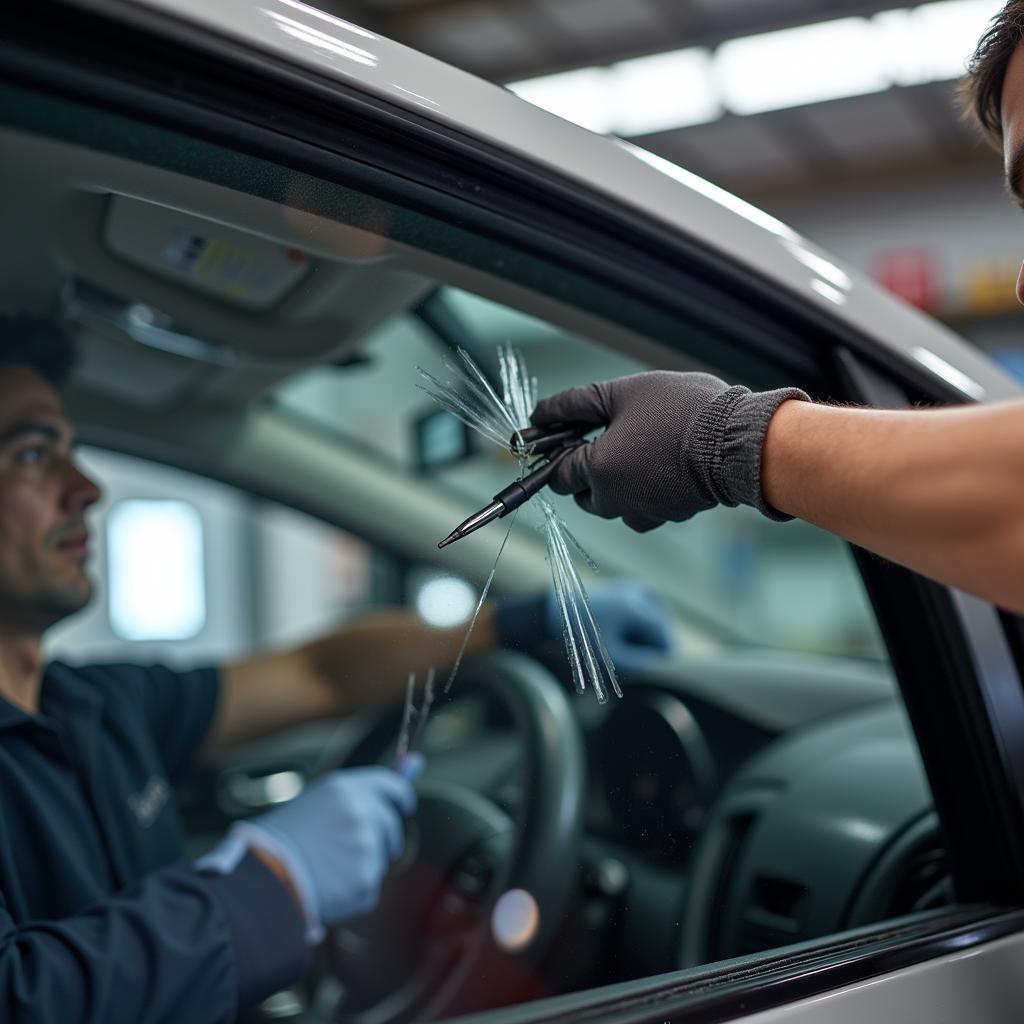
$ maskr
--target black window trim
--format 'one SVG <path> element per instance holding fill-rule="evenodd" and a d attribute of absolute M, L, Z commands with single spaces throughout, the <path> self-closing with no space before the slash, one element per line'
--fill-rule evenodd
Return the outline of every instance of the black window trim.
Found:
<path fill-rule="evenodd" d="M 1024 836 L 1019 825 L 1024 815 L 1024 692 L 1021 685 L 1021 661 L 1015 657 L 1005 615 L 987 602 L 932 581 L 851 544 L 884 637 L 925 766 L 960 901 L 984 900 L 1011 905 L 1024 904 Z M 839 348 L 836 361 L 853 397 L 881 408 L 906 406 L 908 396 L 890 379 L 861 362 L 856 355 Z M 966 778 L 961 763 L 965 753 L 975 773 Z M 914 609 L 924 622 L 916 622 L 907 610 Z M 932 643 L 921 644 L 922 635 L 931 637 Z"/>
<path fill-rule="evenodd" d="M 661 976 L 646 983 L 628 982 L 600 989 L 458 1018 L 458 1024 L 701 1024 L 721 1024 L 825 994 L 919 964 L 1024 932 L 1024 911 L 963 908 L 955 912 L 903 920 L 814 943 L 736 959 L 701 968 Z"/>
<path fill-rule="evenodd" d="M 297 140 L 296 133 L 311 123 L 308 109 L 293 122 L 280 119 L 280 111 L 241 110 L 234 127 L 257 152 L 290 150 L 317 148 L 328 163 L 333 155 L 387 173 L 413 205 L 426 201 L 521 245 L 537 245 L 537 224 L 544 227 L 545 248 L 588 272 L 605 274 L 629 243 L 678 275 L 693 270 L 695 283 L 740 290 L 760 323 L 777 322 L 818 343 L 803 371 L 810 372 L 838 345 L 844 345 L 908 390 L 912 400 L 957 400 L 960 396 L 925 372 L 916 370 L 866 336 L 787 295 L 749 268 L 696 248 L 636 213 L 582 191 L 515 158 L 373 98 L 123 0 L 83 0 L 54 17 L 51 5 L 31 5 L 18 0 L 8 8 L 0 64 L 6 77 L 83 101 L 113 102 L 134 115 L 174 124 L 184 111 L 220 140 L 238 90 L 202 91 L 221 74 L 281 82 L 280 103 L 305 96 L 313 106 L 326 99 L 354 116 L 343 125 L 320 125 L 325 137 Z M 964 625 L 979 626 L 993 609 L 968 606 L 946 589 L 869 556 L 857 556 L 883 626 L 906 670 L 914 658 L 913 638 L 922 631 L 899 621 L 907 607 L 918 607 L 930 621 L 924 632 L 941 641 L 929 662 L 936 675 L 914 669 L 907 700 L 930 775 L 950 736 L 962 739 L 965 724 L 972 731 L 969 766 L 978 784 L 972 799 L 956 798 L 957 785 L 939 771 L 937 796 L 943 818 L 957 822 L 953 845 L 972 802 L 980 831 L 969 836 L 974 844 L 996 850 L 995 861 L 954 852 L 963 896 L 1002 906 L 1021 904 L 1024 851 L 1007 833 L 1023 836 L 1019 762 L 1006 760 L 1011 739 L 992 718 L 994 686 L 1001 685 L 1000 700 L 1014 700 L 1006 688 L 1007 650 L 972 643 Z M 703 995 L 679 992 L 670 979 L 642 980 L 627 1008 L 595 991 L 586 995 L 599 1019 L 632 1022 L 675 1019 L 670 1004 L 678 997 L 680 1021 L 726 1020 L 749 1013 L 756 999 L 774 1006 L 1023 930 L 1024 913 L 981 909 L 971 915 L 931 918 L 911 933 L 880 926 L 870 949 L 837 949 L 834 939 L 813 953 L 780 963 L 777 950 L 763 960 L 764 970 L 741 981 L 728 977 L 728 966 L 701 975 Z M 637 273 L 628 282 L 646 300 L 672 305 L 671 275 Z M 159 68 L 162 96 L 144 87 L 146 63 Z M 395 138 L 404 137 L 418 160 L 396 164 Z M 434 167 L 422 154 L 442 151 L 459 169 Z M 555 199 L 539 203 L 539 181 Z M 548 1020 L 542 1003 L 530 1019 Z M 287 139 L 267 124 L 288 125 Z M 163 34 L 169 43 L 154 52 L 154 41 Z M 124 81 L 115 83 L 110 76 L 124 66 Z M 988 798 L 992 815 L 977 813 Z M 112 18 L 100 32 L 95 18 Z M 350 132 L 364 131 L 361 146 Z"/>

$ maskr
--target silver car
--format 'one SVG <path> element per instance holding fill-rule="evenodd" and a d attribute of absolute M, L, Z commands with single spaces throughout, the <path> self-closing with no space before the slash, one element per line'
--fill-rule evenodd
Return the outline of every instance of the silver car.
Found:
<path fill-rule="evenodd" d="M 210 659 L 297 637 L 375 605 L 410 604 L 438 622 L 464 619 L 496 560 L 498 526 L 439 552 L 436 542 L 513 478 L 514 460 L 468 433 L 417 388 L 417 366 L 436 372 L 458 347 L 493 374 L 499 344 L 519 349 L 543 392 L 650 368 L 703 369 L 751 387 L 798 385 L 820 400 L 892 407 L 1012 398 L 1020 388 L 981 353 L 763 212 L 653 154 L 566 123 L 507 92 L 297 0 L 84 0 L 13 8 L 0 50 L 2 65 L 0 306 L 57 318 L 79 339 L 83 357 L 69 395 L 88 465 L 107 482 L 109 512 L 98 563 L 105 600 L 58 632 L 53 650 L 80 657 Z M 803 523 L 772 524 L 743 509 L 719 509 L 645 535 L 557 506 L 601 573 L 582 567 L 586 581 L 639 579 L 671 608 L 676 654 L 622 677 L 623 698 L 573 693 L 563 652 L 470 662 L 422 737 L 427 766 L 407 858 L 393 869 L 377 912 L 328 937 L 309 979 L 263 1004 L 264 1018 L 380 1024 L 467 1016 L 478 1022 L 708 1022 L 1019 1021 L 1024 1000 L 1024 629 L 1018 618 L 851 547 Z M 196 851 L 240 818 L 292 797 L 322 769 L 387 759 L 398 728 L 398 709 L 272 736 L 196 773 L 177 794 Z M 156 556 L 144 571 L 121 557 L 139 512 L 161 503 L 201 557 L 189 571 Z M 550 581 L 542 538 L 526 514 L 514 527 L 495 574 L 495 593 L 529 592 Z M 495 922 L 508 892 L 526 892 L 533 914 L 510 941 Z"/>

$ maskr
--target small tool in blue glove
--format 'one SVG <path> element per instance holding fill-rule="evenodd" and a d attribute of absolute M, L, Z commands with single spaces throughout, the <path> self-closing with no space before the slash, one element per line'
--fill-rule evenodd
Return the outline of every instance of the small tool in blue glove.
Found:
<path fill-rule="evenodd" d="M 307 940 L 315 942 L 322 940 L 325 928 L 372 911 L 378 902 L 381 884 L 392 862 L 402 854 L 405 841 L 402 817 L 414 813 L 417 801 L 411 782 L 422 770 L 423 758 L 416 754 L 407 754 L 394 769 L 379 767 L 356 768 L 328 773 L 294 800 L 255 819 L 237 823 L 230 833 L 252 846 L 264 849 L 287 869 L 307 917 Z"/>

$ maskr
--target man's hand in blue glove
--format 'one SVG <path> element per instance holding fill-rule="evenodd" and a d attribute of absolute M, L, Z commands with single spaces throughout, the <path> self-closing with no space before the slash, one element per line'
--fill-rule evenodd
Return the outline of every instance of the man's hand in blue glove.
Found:
<path fill-rule="evenodd" d="M 594 589 L 590 594 L 591 608 L 612 660 L 618 669 L 626 673 L 640 671 L 670 655 L 674 647 L 671 628 L 671 614 L 664 602 L 648 588 L 636 582 L 624 581 Z M 553 592 L 538 596 L 500 599 L 496 608 L 496 624 L 500 642 L 504 646 L 529 651 L 540 645 L 561 640 L 562 627 L 558 603 Z"/>
<path fill-rule="evenodd" d="M 285 868 L 307 918 L 307 938 L 314 943 L 323 937 L 324 929 L 373 910 L 378 901 L 381 883 L 391 863 L 400 856 L 404 846 L 403 816 L 411 815 L 416 809 L 416 795 L 410 780 L 418 775 L 423 765 L 419 755 L 409 755 L 398 771 L 375 767 L 330 772 L 294 800 L 258 818 L 235 824 L 231 834 L 270 856 Z"/>

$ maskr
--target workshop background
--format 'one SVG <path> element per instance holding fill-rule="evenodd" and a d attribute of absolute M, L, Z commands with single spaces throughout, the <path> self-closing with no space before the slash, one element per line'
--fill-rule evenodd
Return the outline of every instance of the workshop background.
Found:
<path fill-rule="evenodd" d="M 1020 265 L 1024 236 L 1003 191 L 999 158 L 960 115 L 954 85 L 985 26 L 1002 5 L 998 0 L 945 0 L 904 6 L 843 0 L 324 0 L 316 5 L 502 85 L 533 102 L 597 132 L 617 134 L 686 168 L 767 210 L 901 295 L 1024 372 L 1013 286 Z"/>
<path fill-rule="evenodd" d="M 1024 227 L 1004 191 L 1000 160 L 958 112 L 955 83 L 999 0 L 942 0 L 902 7 L 846 0 L 319 0 L 323 9 L 498 83 L 591 130 L 619 135 L 706 178 L 768 211 L 979 345 L 1024 379 L 1024 333 L 1013 287 L 1024 251 Z M 50 647 L 82 657 L 124 657 L 195 661 L 301 639 L 374 605 L 407 601 L 438 624 L 469 617 L 477 593 L 469 584 L 429 566 L 406 565 L 354 536 L 210 481 L 90 449 L 82 457 L 106 488 L 94 563 L 101 599 L 52 634 Z M 761 543 L 764 524 L 739 518 L 737 528 L 719 541 L 736 573 L 729 588 L 715 575 L 693 577 L 711 595 L 720 584 L 722 609 L 790 648 L 841 650 L 872 657 L 882 650 L 864 606 L 831 585 L 832 564 L 816 537 L 796 538 L 789 550 Z M 791 584 L 784 594 L 758 587 L 758 580 L 785 579 Z M 786 573 L 760 569 L 780 549 Z"/>

